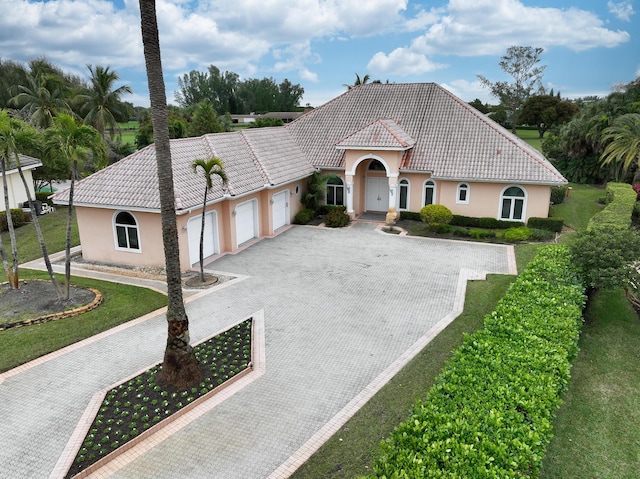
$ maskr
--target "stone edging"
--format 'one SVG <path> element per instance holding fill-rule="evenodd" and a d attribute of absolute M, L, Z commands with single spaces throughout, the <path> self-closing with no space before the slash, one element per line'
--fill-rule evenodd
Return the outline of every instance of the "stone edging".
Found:
<path fill-rule="evenodd" d="M 28 326 L 71 317 L 90 311 L 96 308 L 102 303 L 104 298 L 100 291 L 93 288 L 78 286 L 94 293 L 95 296 L 91 303 L 73 309 L 41 316 L 25 320 L 18 321 L 8 324 L 0 325 L 0 331 L 23 326 Z M 32 279 L 29 281 L 43 281 L 45 280 Z"/>

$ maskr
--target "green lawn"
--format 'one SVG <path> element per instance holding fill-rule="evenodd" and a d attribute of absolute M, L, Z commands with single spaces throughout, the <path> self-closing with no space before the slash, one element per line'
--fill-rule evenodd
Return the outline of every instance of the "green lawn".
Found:
<path fill-rule="evenodd" d="M 517 128 L 517 136 L 525 141 L 538 150 L 541 151 L 542 139 L 539 138 L 539 134 L 537 130 L 533 130 Z"/>
<path fill-rule="evenodd" d="M 591 217 L 596 213 L 603 209 L 603 205 L 597 201 L 605 196 L 605 188 L 589 185 L 570 184 L 571 190 L 570 197 L 567 197 L 562 204 L 552 206 L 550 213 L 551 217 L 563 218 L 565 225 L 577 231 L 585 229 Z"/>
<path fill-rule="evenodd" d="M 163 307 L 167 301 L 165 295 L 151 290 L 108 282 L 72 277 L 72 284 L 82 286 L 95 288 L 103 294 L 104 302 L 96 310 L 74 317 L 33 326 L 15 328 L 0 332 L 0 373 L 33 359 L 66 346 Z M 39 217 L 49 254 L 64 250 L 67 209 L 60 208 L 55 213 Z M 38 258 L 42 256 L 37 240 L 33 224 L 28 224 L 16 229 L 19 258 L 21 263 Z M 48 278 L 47 273 L 20 269 L 20 278 Z M 10 255 L 10 244 L 8 233 L 3 233 L 1 237 L 7 251 Z M 73 245 L 79 244 L 77 225 L 73 224 Z M 0 268 L 0 282 L 7 281 L 4 269 Z"/>

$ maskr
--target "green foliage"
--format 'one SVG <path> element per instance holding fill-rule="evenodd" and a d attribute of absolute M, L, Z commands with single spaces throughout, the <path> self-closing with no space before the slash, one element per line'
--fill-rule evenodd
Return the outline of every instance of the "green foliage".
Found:
<path fill-rule="evenodd" d="M 418 221 L 422 221 L 421 219 L 420 212 L 402 211 L 400 212 L 399 212 L 401 221 L 402 220 Z"/>
<path fill-rule="evenodd" d="M 18 228 L 28 222 L 29 216 L 20 208 L 10 209 L 10 214 L 14 228 Z M 0 212 L 0 231 L 7 231 L 8 229 L 6 210 Z"/>
<path fill-rule="evenodd" d="M 249 128 L 257 128 L 272 127 L 283 126 L 284 124 L 282 120 L 278 118 L 258 118 L 253 122 L 249 124 Z"/>
<path fill-rule="evenodd" d="M 483 229 L 479 229 L 473 228 L 469 230 L 468 231 L 468 235 L 473 238 L 475 239 L 479 239 L 492 238 L 496 236 L 495 231 L 491 230 Z"/>
<path fill-rule="evenodd" d="M 555 239 L 555 233 L 547 229 L 530 228 L 531 239 L 537 241 L 547 241 Z"/>
<path fill-rule="evenodd" d="M 601 225 L 579 233 L 575 239 L 570 245 L 574 263 L 581 273 L 584 279 L 585 285 L 591 288 L 605 290 L 620 287 L 628 287 L 630 283 L 640 286 L 640 275 L 635 264 L 640 258 L 640 235 L 634 230 L 611 225 Z"/>
<path fill-rule="evenodd" d="M 307 180 L 307 192 L 302 195 L 300 201 L 305 208 L 317 211 L 323 201 L 325 200 L 327 183 L 331 180 L 337 178 L 337 176 L 333 174 L 328 174 L 324 175 L 319 171 L 315 171 Z"/>
<path fill-rule="evenodd" d="M 306 208 L 304 208 L 298 212 L 295 216 L 294 219 L 294 223 L 296 224 L 305 225 L 309 223 L 314 217 L 315 215 L 313 210 Z"/>
<path fill-rule="evenodd" d="M 421 220 L 429 225 L 430 228 L 436 231 L 441 224 L 449 224 L 453 217 L 452 212 L 448 208 L 443 205 L 431 204 L 421 208 L 420 213 Z"/>
<path fill-rule="evenodd" d="M 454 215 L 450 223 L 450 224 L 456 226 L 463 226 L 476 228 L 499 229 L 505 229 L 517 226 L 524 226 L 524 223 L 521 222 L 505 221 L 490 217 L 481 217 L 481 218 L 458 215 Z"/>
<path fill-rule="evenodd" d="M 565 199 L 567 194 L 568 186 L 563 186 L 551 187 L 551 192 L 550 199 L 551 203 L 555 205 L 563 203 Z"/>
<path fill-rule="evenodd" d="M 36 192 L 35 195 L 35 199 L 42 202 L 43 204 L 45 203 L 49 205 L 49 206 L 53 206 L 53 203 L 49 197 L 53 194 L 50 192 Z"/>
<path fill-rule="evenodd" d="M 382 454 L 374 466 L 374 477 L 399 478 L 440 477 L 473 478 L 536 477 L 552 432 L 551 421 L 569 381 L 570 361 L 575 358 L 585 299 L 582 286 L 571 264 L 571 257 L 566 247 L 550 246 L 542 249 L 519 278 L 514 282 L 493 313 L 485 317 L 485 328 L 466 337 L 462 346 L 456 350 L 425 399 L 417 403 L 411 417 L 397 427 L 390 437 L 382 445 Z"/>
<path fill-rule="evenodd" d="M 325 219 L 325 226 L 333 228 L 348 226 L 350 219 L 346 211 L 346 207 L 337 207 L 332 209 L 326 214 Z"/>
<path fill-rule="evenodd" d="M 561 232 L 563 227 L 564 222 L 562 218 L 543 218 L 533 217 L 529 219 L 527 225 L 529 228 L 542 229 L 548 230 L 552 232 Z"/>
<path fill-rule="evenodd" d="M 451 226 L 451 234 L 455 236 L 462 237 L 470 237 L 470 229 L 464 227 L 454 226 L 448 225 Z"/>
<path fill-rule="evenodd" d="M 631 220 L 635 205 L 637 194 L 629 184 L 619 183 L 608 183 L 606 190 L 606 200 L 607 206 L 600 212 L 592 217 L 587 228 L 588 230 L 603 228 L 601 227 L 627 229 L 631 224 Z"/>
<path fill-rule="evenodd" d="M 224 131 L 224 128 L 218 120 L 218 116 L 213 106 L 209 100 L 203 100 L 195 106 L 192 116 L 187 128 L 189 136 L 194 137 L 198 137 L 210 133 L 215 133 Z"/>
<path fill-rule="evenodd" d="M 503 238 L 506 241 L 512 243 L 523 241 L 525 241 L 531 238 L 531 232 L 529 228 L 525 226 L 519 226 L 521 227 L 510 228 L 504 231 Z"/>
<path fill-rule="evenodd" d="M 565 123 L 578 113 L 580 109 L 576 103 L 565 100 L 561 100 L 559 97 L 551 95 L 533 95 L 524 104 L 519 117 L 520 123 L 534 126 L 537 128 L 540 138 L 543 138 L 545 132 L 553 126 Z"/>

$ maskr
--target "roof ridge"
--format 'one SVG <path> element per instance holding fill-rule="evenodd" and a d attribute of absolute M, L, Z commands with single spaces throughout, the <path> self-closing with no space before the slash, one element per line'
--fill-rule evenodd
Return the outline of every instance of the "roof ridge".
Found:
<path fill-rule="evenodd" d="M 464 108 L 469 111 L 509 142 L 525 153 L 537 163 L 556 176 L 558 172 L 549 162 L 543 154 L 518 137 L 514 135 L 496 122 L 472 106 L 462 100 L 446 89 L 438 85 L 439 88 L 453 99 Z M 561 175 L 561 179 L 565 181 L 567 180 Z"/>
<path fill-rule="evenodd" d="M 387 120 L 392 122 L 399 128 L 406 132 L 399 123 L 392 119 L 388 118 L 379 118 L 377 121 L 381 123 L 386 130 L 397 140 L 400 145 L 406 147 L 410 146 L 406 141 L 402 139 L 391 130 L 386 122 L 387 122 Z"/>

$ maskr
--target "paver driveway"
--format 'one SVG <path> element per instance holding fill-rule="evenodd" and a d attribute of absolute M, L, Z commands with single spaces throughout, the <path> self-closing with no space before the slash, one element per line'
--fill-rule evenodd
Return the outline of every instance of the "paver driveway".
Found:
<path fill-rule="evenodd" d="M 307 455 L 302 445 L 317 446 L 334 422 L 357 407 L 353 399 L 366 397 L 370 389 L 390 378 L 391 365 L 399 366 L 436 329 L 455 316 L 464 288 L 464 278 L 513 271 L 513 250 L 508 246 L 434 240 L 382 234 L 372 224 L 358 223 L 349 228 L 336 230 L 302 227 L 291 228 L 274 239 L 266 239 L 235 255 L 224 256 L 210 265 L 210 270 L 243 275 L 247 278 L 187 303 L 193 343 L 258 311 L 263 309 L 266 341 L 266 372 L 230 398 L 146 451 L 110 472 L 113 478 L 202 478 L 238 479 L 287 477 L 287 470 Z M 97 391 L 161 359 L 166 329 L 164 315 L 158 315 L 14 375 L 6 376 L 0 387 L 3 419 L 0 423 L 0 478 L 48 478 L 89 399 Z"/>

